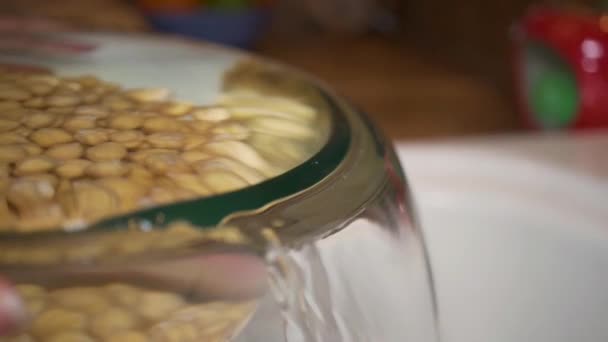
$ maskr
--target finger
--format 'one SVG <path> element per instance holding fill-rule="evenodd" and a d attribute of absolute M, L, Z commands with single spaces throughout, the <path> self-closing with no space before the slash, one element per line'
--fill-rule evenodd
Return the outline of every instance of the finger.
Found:
<path fill-rule="evenodd" d="M 232 253 L 218 253 L 194 256 L 175 260 L 158 261 L 151 265 L 136 267 L 121 272 L 125 278 L 130 283 L 152 286 L 156 285 L 163 289 L 183 293 L 188 293 L 192 298 L 209 299 L 248 299 L 258 297 L 267 291 L 267 269 L 264 261 L 261 257 L 250 254 Z"/>
<path fill-rule="evenodd" d="M 266 289 L 267 283 L 267 269 L 263 259 L 259 257 L 251 255 L 225 254 L 219 254 L 199 259 L 200 265 L 203 275 L 199 281 L 201 283 L 206 283 L 205 288 L 209 291 L 213 290 L 218 296 L 232 297 L 249 296 L 258 294 Z"/>
<path fill-rule="evenodd" d="M 25 311 L 23 307 L 22 302 L 14 288 L 9 283 L 2 279 L 0 279 L 0 336 L 3 336 L 17 329 L 18 326 L 25 320 L 26 316 Z"/>
<path fill-rule="evenodd" d="M 16 270 L 10 277 L 24 283 L 37 283 L 44 282 L 46 287 L 53 288 L 87 286 L 99 286 L 99 284 L 116 283 L 130 284 L 134 286 L 178 293 L 185 293 L 196 300 L 232 300 L 257 298 L 265 293 L 268 288 L 266 263 L 262 257 L 250 253 L 218 252 L 210 252 L 182 256 L 178 258 L 154 259 L 149 261 L 135 260 L 131 263 L 113 263 L 95 268 L 76 265 L 72 267 L 66 266 L 59 271 L 55 269 Z"/>

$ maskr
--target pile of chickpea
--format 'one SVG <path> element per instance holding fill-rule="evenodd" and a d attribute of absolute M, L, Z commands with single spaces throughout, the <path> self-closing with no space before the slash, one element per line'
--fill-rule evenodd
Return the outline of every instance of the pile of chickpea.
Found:
<path fill-rule="evenodd" d="M 46 73 L 28 73 L 0 70 L 0 233 L 24 233 L 82 228 L 97 220 L 143 208 L 233 191 L 258 183 L 287 171 L 308 158 L 318 149 L 319 133 L 313 126 L 319 115 L 314 108 L 294 99 L 265 95 L 252 90 L 240 90 L 222 94 L 216 103 L 206 106 L 172 100 L 169 91 L 163 88 L 128 89 L 92 76 L 64 77 Z M 0 338 L 0 342 L 52 342 L 227 341 L 235 334 L 253 312 L 256 303 L 250 301 L 190 302 L 179 294 L 117 283 L 85 287 L 47 288 L 31 284 L 16 284 L 28 312 L 28 325 L 15 336 Z M 73 262 L 90 262 L 106 256 L 135 254 L 151 249 L 173 248 L 199 240 L 220 240 L 224 242 L 243 243 L 242 235 L 230 229 L 204 231 L 177 223 L 165 230 L 137 236 L 119 235 L 77 247 L 63 248 L 42 245 L 28 250 L 0 241 L 0 263 L 11 265 L 54 265 Z"/>

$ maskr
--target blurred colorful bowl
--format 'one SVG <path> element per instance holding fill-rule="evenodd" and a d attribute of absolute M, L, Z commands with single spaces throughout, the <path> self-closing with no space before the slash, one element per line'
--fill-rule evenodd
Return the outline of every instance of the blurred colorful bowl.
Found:
<path fill-rule="evenodd" d="M 136 2 L 144 13 L 150 24 L 158 31 L 184 35 L 195 38 L 233 46 L 241 48 L 251 48 L 263 32 L 269 22 L 273 7 L 275 1 L 225 0 L 206 1 L 184 0 L 173 1 L 169 0 L 141 0 Z"/>
<path fill-rule="evenodd" d="M 268 20 L 269 15 L 268 11 L 252 10 L 247 10 L 243 11 L 202 11 L 197 13 L 181 14 L 163 14 L 149 15 L 148 19 L 154 28 L 161 31 L 181 34 L 218 43 L 244 48 L 250 48 L 261 34 Z"/>

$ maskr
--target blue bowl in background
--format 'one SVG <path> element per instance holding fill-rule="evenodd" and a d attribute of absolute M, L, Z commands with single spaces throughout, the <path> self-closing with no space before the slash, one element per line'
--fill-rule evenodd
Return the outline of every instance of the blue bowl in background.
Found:
<path fill-rule="evenodd" d="M 235 10 L 207 9 L 195 12 L 187 13 L 176 13 L 148 14 L 147 19 L 154 28 L 159 31 L 184 35 L 195 38 L 232 46 L 245 49 L 251 48 L 269 24 L 271 15 L 271 10 L 266 8 L 258 9 L 250 9 Z"/>

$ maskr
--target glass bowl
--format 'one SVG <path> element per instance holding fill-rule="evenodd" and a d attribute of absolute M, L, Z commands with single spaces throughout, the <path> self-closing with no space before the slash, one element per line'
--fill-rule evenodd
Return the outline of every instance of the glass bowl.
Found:
<path fill-rule="evenodd" d="M 42 65 L 65 77 L 88 74 L 131 88 L 162 86 L 171 90 L 179 100 L 211 107 L 222 98 L 232 120 L 246 118 L 249 135 L 213 136 L 222 141 L 237 140 L 253 148 L 275 170 L 245 186 L 219 187 L 223 178 L 204 184 L 221 189 L 213 193 L 161 203 L 152 203 L 111 215 L 101 215 L 104 202 L 93 196 L 79 197 L 76 205 L 93 209 L 94 219 L 67 222 L 37 230 L 18 220 L 0 233 L 0 274 L 15 284 L 27 309 L 27 320 L 10 336 L 0 337 L 2 341 L 436 341 L 434 293 L 421 232 L 416 225 L 406 181 L 390 143 L 370 122 L 367 117 L 318 82 L 290 68 L 249 55 L 214 46 L 152 36 L 72 35 L 99 46 L 93 53 L 59 59 L 33 55 L 1 56 L 0 63 Z M 238 162 L 251 157 L 251 151 L 230 145 L 222 151 Z M 259 118 L 284 118 L 288 124 L 259 126 Z M 220 112 L 205 119 L 222 121 Z M 184 118 L 182 123 L 193 126 L 195 122 Z M 262 107 L 252 111 L 252 102 Z"/>

